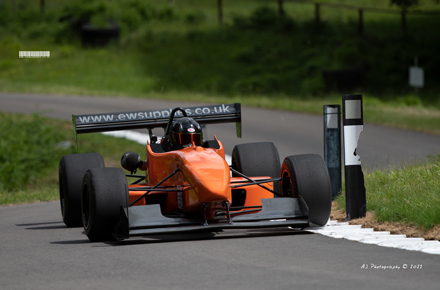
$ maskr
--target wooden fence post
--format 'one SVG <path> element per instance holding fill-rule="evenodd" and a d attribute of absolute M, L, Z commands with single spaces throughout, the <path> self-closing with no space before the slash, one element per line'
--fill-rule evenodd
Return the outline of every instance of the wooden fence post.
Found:
<path fill-rule="evenodd" d="M 217 0 L 218 12 L 218 21 L 221 26 L 223 22 L 223 17 L 222 0 Z"/>
<path fill-rule="evenodd" d="M 313 4 L 315 5 L 315 21 L 318 25 L 320 22 L 320 4 L 318 3 Z"/>
<path fill-rule="evenodd" d="M 401 22 L 403 37 L 406 38 L 407 36 L 407 22 L 406 18 L 407 10 L 406 8 L 403 8 L 401 12 Z"/>
<path fill-rule="evenodd" d="M 40 9 L 41 13 L 44 13 L 45 9 L 45 0 L 40 0 Z"/>
<path fill-rule="evenodd" d="M 279 16 L 284 16 L 285 14 L 285 12 L 283 8 L 283 0 L 278 0 L 278 10 Z"/>
<path fill-rule="evenodd" d="M 364 35 L 364 31 L 363 14 L 363 10 L 361 9 L 358 10 L 359 16 L 359 32 L 360 36 L 363 36 Z"/>

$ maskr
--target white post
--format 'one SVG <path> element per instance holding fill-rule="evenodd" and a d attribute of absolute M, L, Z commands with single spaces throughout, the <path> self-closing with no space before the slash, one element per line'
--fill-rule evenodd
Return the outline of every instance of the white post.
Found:
<path fill-rule="evenodd" d="M 345 179 L 346 201 L 346 206 L 347 220 L 349 220 L 366 216 L 366 192 L 364 184 L 364 178 L 361 166 L 361 161 L 357 152 L 357 148 L 360 135 L 363 129 L 363 110 L 362 95 L 345 95 L 343 98 L 343 115 L 344 135 Z"/>

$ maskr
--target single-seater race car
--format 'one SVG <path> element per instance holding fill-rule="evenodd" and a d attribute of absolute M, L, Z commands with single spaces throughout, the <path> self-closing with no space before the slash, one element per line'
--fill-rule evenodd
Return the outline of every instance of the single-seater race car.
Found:
<path fill-rule="evenodd" d="M 83 226 L 89 241 L 121 240 L 134 236 L 143 236 L 172 233 L 215 232 L 230 229 L 285 227 L 302 228 L 315 225 L 321 226 L 327 224 L 331 209 L 331 187 L 327 168 L 322 158 L 315 154 L 287 156 L 281 164 L 276 147 L 270 142 L 251 143 L 236 145 L 233 150 L 231 166 L 226 162 L 223 144 L 214 136 L 214 140 L 204 140 L 201 125 L 228 122 L 236 122 L 237 136 L 241 138 L 241 105 L 237 103 L 218 105 L 118 113 L 73 116 L 75 143 L 78 134 L 84 133 L 147 128 L 151 138 L 146 148 L 146 161 L 141 160 L 140 154 L 129 151 L 122 154 L 121 165 L 131 173 L 126 175 L 122 169 L 105 167 L 103 157 L 98 153 L 86 153 L 66 155 L 60 160 L 59 173 L 60 202 L 63 221 L 68 227 Z M 152 128 L 164 127 L 164 136 L 160 139 L 152 134 Z M 134 183 L 128 184 L 127 177 L 135 178 Z M 135 175 L 138 170 L 146 172 L 141 175 Z"/>

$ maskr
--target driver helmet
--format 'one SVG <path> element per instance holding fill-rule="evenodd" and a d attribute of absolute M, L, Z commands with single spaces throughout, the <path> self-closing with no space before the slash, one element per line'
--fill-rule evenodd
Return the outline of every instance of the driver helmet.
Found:
<path fill-rule="evenodd" d="M 171 143 L 172 149 L 176 150 L 191 146 L 194 141 L 195 146 L 200 146 L 203 141 L 203 135 L 201 126 L 197 122 L 191 118 L 184 117 L 176 120 L 172 123 L 171 130 L 169 134 L 169 139 Z"/>

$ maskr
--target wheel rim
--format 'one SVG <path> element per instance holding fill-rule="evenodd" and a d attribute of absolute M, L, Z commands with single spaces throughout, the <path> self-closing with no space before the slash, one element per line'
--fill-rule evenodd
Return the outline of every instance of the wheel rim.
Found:
<path fill-rule="evenodd" d="M 298 193 L 296 189 L 293 185 L 293 181 L 291 177 L 291 176 L 287 170 L 283 169 L 282 173 L 282 177 L 287 179 L 289 180 L 282 180 L 281 183 L 281 191 L 284 197 L 290 197 L 297 198 L 299 197 Z"/>

